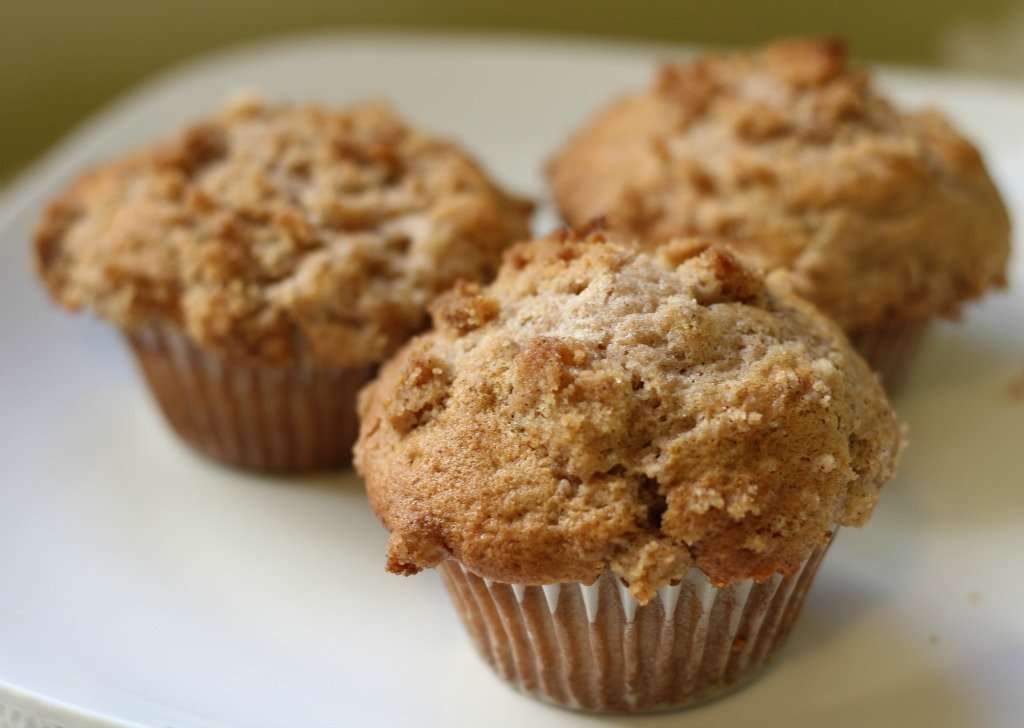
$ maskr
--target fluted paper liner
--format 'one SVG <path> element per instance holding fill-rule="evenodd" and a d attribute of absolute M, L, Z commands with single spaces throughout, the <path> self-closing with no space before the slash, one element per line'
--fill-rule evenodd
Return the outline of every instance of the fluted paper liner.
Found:
<path fill-rule="evenodd" d="M 858 332 L 851 335 L 851 342 L 854 347 L 880 376 L 886 388 L 890 393 L 896 390 L 904 381 L 913 359 L 920 347 L 929 325 L 928 321 L 914 322 Z"/>
<path fill-rule="evenodd" d="M 697 568 L 691 569 L 679 584 L 659 589 L 657 598 L 641 606 L 617 578 L 607 571 L 593 584 L 572 583 L 537 586 L 501 583 L 479 577 L 454 560 L 445 561 L 440 568 L 453 602 L 478 650 L 499 675 L 527 694 L 564 707 L 601 712 L 635 712 L 684 708 L 710 700 L 743 684 L 780 648 L 796 619 L 820 562 L 829 546 L 816 549 L 792 576 L 775 575 L 761 583 L 747 579 L 724 588 L 715 588 Z"/>
<path fill-rule="evenodd" d="M 241 363 L 198 347 L 172 325 L 153 325 L 128 335 L 128 340 L 153 395 L 170 426 L 191 446 L 212 458 L 244 469 L 278 472 L 303 472 L 339 467 L 348 462 L 358 428 L 355 404 L 358 391 L 372 374 L 371 368 L 315 368 L 303 365 L 278 368 Z"/>

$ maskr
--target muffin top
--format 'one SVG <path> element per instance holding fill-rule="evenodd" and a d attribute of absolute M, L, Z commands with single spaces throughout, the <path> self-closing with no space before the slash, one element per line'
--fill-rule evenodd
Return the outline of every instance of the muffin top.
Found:
<path fill-rule="evenodd" d="M 763 267 L 790 269 L 796 289 L 850 332 L 956 312 L 961 303 L 1005 282 L 1010 226 L 1007 212 L 978 152 L 938 111 L 905 112 L 875 92 L 865 72 L 847 67 L 843 45 L 833 40 L 790 40 L 744 54 L 704 56 L 690 62 L 662 67 L 648 91 L 621 99 L 589 121 L 550 162 L 548 170 L 555 198 L 566 221 L 577 226 L 603 216 L 607 224 L 655 241 L 696 234 L 726 237 Z"/>
<path fill-rule="evenodd" d="M 362 428 L 355 456 L 373 507 L 390 532 L 388 570 L 409 574 L 453 556 L 481 576 L 512 583 L 589 582 L 610 567 L 642 602 L 695 565 L 718 584 L 794 570 L 814 548 L 827 542 L 836 524 L 864 524 L 891 474 L 902 444 L 902 429 L 877 381 L 834 324 L 787 290 L 783 273 L 764 280 L 726 250 L 697 239 L 676 240 L 651 253 L 598 233 L 554 236 L 511 247 L 496 281 L 488 288 L 463 283 L 437 300 L 432 309 L 435 329 L 408 342 L 360 396 Z"/>
<path fill-rule="evenodd" d="M 38 270 L 56 301 L 71 309 L 90 308 L 127 331 L 158 321 L 175 323 L 200 345 L 273 366 L 300 361 L 326 366 L 356 366 L 381 361 L 428 322 L 427 304 L 457 279 L 478 280 L 493 277 L 505 245 L 527 236 L 530 205 L 499 190 L 472 158 L 452 143 L 411 129 L 388 105 L 374 102 L 333 109 L 311 104 L 272 104 L 247 96 L 165 141 L 83 175 L 48 207 L 36 231 L 35 246 Z"/>

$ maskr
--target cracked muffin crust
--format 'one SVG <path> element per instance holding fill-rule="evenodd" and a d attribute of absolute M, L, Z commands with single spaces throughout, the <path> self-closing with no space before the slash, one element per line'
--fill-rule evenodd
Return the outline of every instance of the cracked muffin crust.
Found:
<path fill-rule="evenodd" d="M 496 281 L 487 288 L 464 283 L 438 300 L 433 307 L 434 330 L 410 341 L 360 395 L 361 433 L 354 453 L 374 509 L 389 531 L 388 570 L 408 575 L 452 557 L 482 576 L 513 583 L 593 582 L 606 568 L 623 578 L 642 603 L 695 565 L 718 585 L 791 571 L 814 549 L 827 543 L 835 526 L 864 524 L 902 448 L 902 429 L 875 377 L 833 324 L 787 290 L 783 274 L 766 281 L 725 250 L 698 239 L 676 240 L 651 253 L 596 232 L 557 235 L 511 247 Z"/>
<path fill-rule="evenodd" d="M 839 41 L 807 39 L 780 42 L 749 53 L 704 56 L 688 62 L 663 66 L 649 89 L 617 101 L 587 122 L 549 163 L 547 174 L 564 220 L 577 227 L 603 216 L 607 225 L 655 242 L 693 233 L 724 237 L 763 267 L 791 270 L 795 288 L 853 336 L 894 325 L 956 314 L 963 302 L 1005 283 L 1010 227 L 1007 211 L 978 151 L 937 110 L 904 111 L 876 91 L 865 72 L 848 66 L 843 45 Z"/>
<path fill-rule="evenodd" d="M 529 204 L 500 190 L 474 161 L 454 144 L 413 129 L 385 104 L 368 103 L 336 108 L 307 104 L 267 103 L 248 96 L 165 141 L 82 176 L 49 206 L 36 232 L 35 247 L 38 271 L 55 299 L 69 309 L 89 308 L 129 332 L 157 322 L 174 324 L 201 347 L 262 365 L 280 366 L 300 362 L 322 367 L 357 367 L 381 361 L 428 322 L 427 303 L 458 279 L 487 279 L 495 273 L 503 247 L 528 235 Z"/>

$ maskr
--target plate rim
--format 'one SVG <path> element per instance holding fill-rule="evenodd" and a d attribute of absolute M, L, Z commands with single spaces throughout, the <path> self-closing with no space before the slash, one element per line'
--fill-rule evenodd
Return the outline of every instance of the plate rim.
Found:
<path fill-rule="evenodd" d="M 11 709 L 18 711 L 20 723 L 11 726 L 39 724 L 39 728 L 146 728 L 141 724 L 124 720 L 105 713 L 85 708 L 79 705 L 23 688 L 0 678 L 0 707 L 4 712 L 0 713 L 0 718 L 8 719 Z M 33 724 L 26 723 L 30 719 L 35 720 Z"/>
<path fill-rule="evenodd" d="M 115 94 L 112 98 L 59 135 L 41 154 L 0 186 L 0 231 L 6 230 L 26 210 L 43 197 L 57 183 L 82 167 L 92 145 L 87 141 L 104 123 L 137 100 L 180 78 L 210 67 L 264 53 L 284 51 L 300 45 L 380 42 L 421 46 L 456 45 L 468 46 L 485 42 L 491 47 L 500 46 L 503 51 L 527 51 L 531 48 L 571 48 L 572 52 L 614 53 L 626 56 L 660 54 L 686 55 L 705 50 L 739 48 L 739 45 L 718 45 L 608 37 L 588 37 L 562 33 L 475 29 L 458 30 L 396 29 L 373 25 L 355 26 L 319 32 L 297 32 L 239 42 L 173 62 Z M 877 63 L 855 56 L 858 61 L 867 65 L 879 74 L 923 82 L 942 82 L 1014 96 L 1024 105 L 1024 86 L 1004 77 L 938 67 Z"/>

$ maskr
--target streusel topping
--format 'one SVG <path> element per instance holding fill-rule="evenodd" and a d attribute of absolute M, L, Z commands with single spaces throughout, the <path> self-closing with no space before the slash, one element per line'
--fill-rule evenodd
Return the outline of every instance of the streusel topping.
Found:
<path fill-rule="evenodd" d="M 649 90 L 619 100 L 590 120 L 551 161 L 548 174 L 563 217 L 576 227 L 602 216 L 608 225 L 657 243 L 681 235 L 703 234 L 723 237 L 763 267 L 790 269 L 796 289 L 852 334 L 893 322 L 956 314 L 961 303 L 1005 282 L 1010 226 L 1007 212 L 978 152 L 939 111 L 902 111 L 875 90 L 865 71 L 848 66 L 842 44 L 832 40 L 791 40 L 746 53 L 707 56 L 663 67 Z"/>
<path fill-rule="evenodd" d="M 643 602 L 695 564 L 718 584 L 792 570 L 839 525 L 861 525 L 867 520 L 902 448 L 902 429 L 878 382 L 835 325 L 789 291 L 781 273 L 767 281 L 727 251 L 697 239 L 673 241 L 651 254 L 598 233 L 556 236 L 511 247 L 494 285 L 464 284 L 439 299 L 433 307 L 435 330 L 414 339 L 386 364 L 361 396 L 362 429 L 355 456 L 374 508 L 391 534 L 387 568 L 409 574 L 453 557 L 483 576 L 514 583 L 588 582 L 612 568 Z"/>
<path fill-rule="evenodd" d="M 334 109 L 311 104 L 266 103 L 254 98 L 241 98 L 211 118 L 191 126 L 169 140 L 84 175 L 47 209 L 36 233 L 37 267 L 55 299 L 70 309 L 89 308 L 127 330 L 158 320 L 179 324 L 197 343 L 275 365 L 301 359 L 332 366 L 352 366 L 381 361 L 428 322 L 427 304 L 457 279 L 484 280 L 494 275 L 504 246 L 527 236 L 530 205 L 498 188 L 472 158 L 452 143 L 413 129 L 385 104 L 369 103 Z"/>

